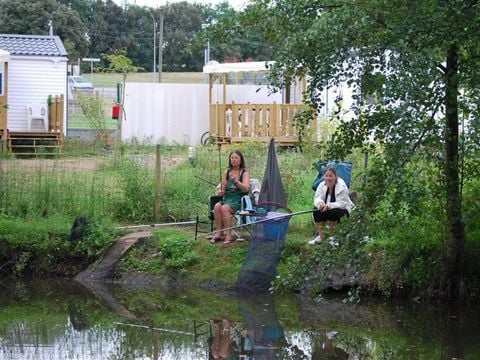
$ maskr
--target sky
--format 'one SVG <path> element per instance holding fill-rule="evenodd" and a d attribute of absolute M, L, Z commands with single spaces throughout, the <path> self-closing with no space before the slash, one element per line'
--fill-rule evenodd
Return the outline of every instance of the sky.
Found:
<path fill-rule="evenodd" d="M 173 3 L 182 1 L 186 1 L 190 3 L 201 3 L 215 5 L 220 3 L 225 0 L 114 0 L 117 4 L 122 5 L 125 1 L 130 4 L 133 4 L 141 6 L 148 6 L 154 8 L 164 5 L 168 3 Z M 246 4 L 249 0 L 228 0 L 228 2 L 233 8 L 237 10 L 241 10 Z"/>

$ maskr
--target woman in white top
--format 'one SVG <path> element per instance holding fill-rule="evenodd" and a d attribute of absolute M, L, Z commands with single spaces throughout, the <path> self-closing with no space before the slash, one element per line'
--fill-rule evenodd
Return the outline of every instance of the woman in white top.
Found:
<path fill-rule="evenodd" d="M 343 179 L 337 177 L 335 168 L 328 167 L 324 169 L 323 180 L 318 186 L 314 196 L 314 206 L 316 210 L 313 214 L 317 235 L 313 240 L 309 241 L 310 245 L 318 244 L 324 236 L 325 224 L 329 232 L 333 232 L 335 224 L 339 222 L 342 216 L 347 216 L 348 217 L 354 206 L 354 205 L 349 196 L 349 190 Z"/>

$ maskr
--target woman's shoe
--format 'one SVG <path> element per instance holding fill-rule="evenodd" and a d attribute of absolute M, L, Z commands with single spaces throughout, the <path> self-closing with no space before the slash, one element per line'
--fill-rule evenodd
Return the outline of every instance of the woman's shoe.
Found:
<path fill-rule="evenodd" d="M 216 242 L 220 242 L 224 241 L 224 238 L 220 236 L 216 236 L 212 238 L 208 241 L 212 244 L 215 244 Z"/>
<path fill-rule="evenodd" d="M 328 238 L 329 244 L 332 246 L 338 246 L 339 244 L 338 240 L 334 237 L 332 236 Z"/>
<path fill-rule="evenodd" d="M 318 234 L 315 238 L 309 241 L 308 242 L 309 245 L 313 245 L 320 244 L 321 240 L 320 234 L 319 236 Z"/>
<path fill-rule="evenodd" d="M 235 240 L 233 237 L 231 238 L 225 238 L 225 240 L 223 242 L 224 245 L 227 245 L 233 243 Z"/>

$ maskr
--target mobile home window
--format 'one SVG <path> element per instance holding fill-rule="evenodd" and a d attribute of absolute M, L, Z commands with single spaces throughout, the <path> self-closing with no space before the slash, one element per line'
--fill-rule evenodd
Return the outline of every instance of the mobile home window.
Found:
<path fill-rule="evenodd" d="M 0 67 L 0 96 L 3 95 L 3 63 Z"/>

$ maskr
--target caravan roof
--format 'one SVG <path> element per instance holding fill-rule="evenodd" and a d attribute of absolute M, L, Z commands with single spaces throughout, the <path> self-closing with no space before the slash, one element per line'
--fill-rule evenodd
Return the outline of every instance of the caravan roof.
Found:
<path fill-rule="evenodd" d="M 267 71 L 272 67 L 275 62 L 271 61 L 244 62 L 236 63 L 219 63 L 216 61 L 209 61 L 203 68 L 203 74 L 218 73 L 243 72 L 250 72 Z"/>

